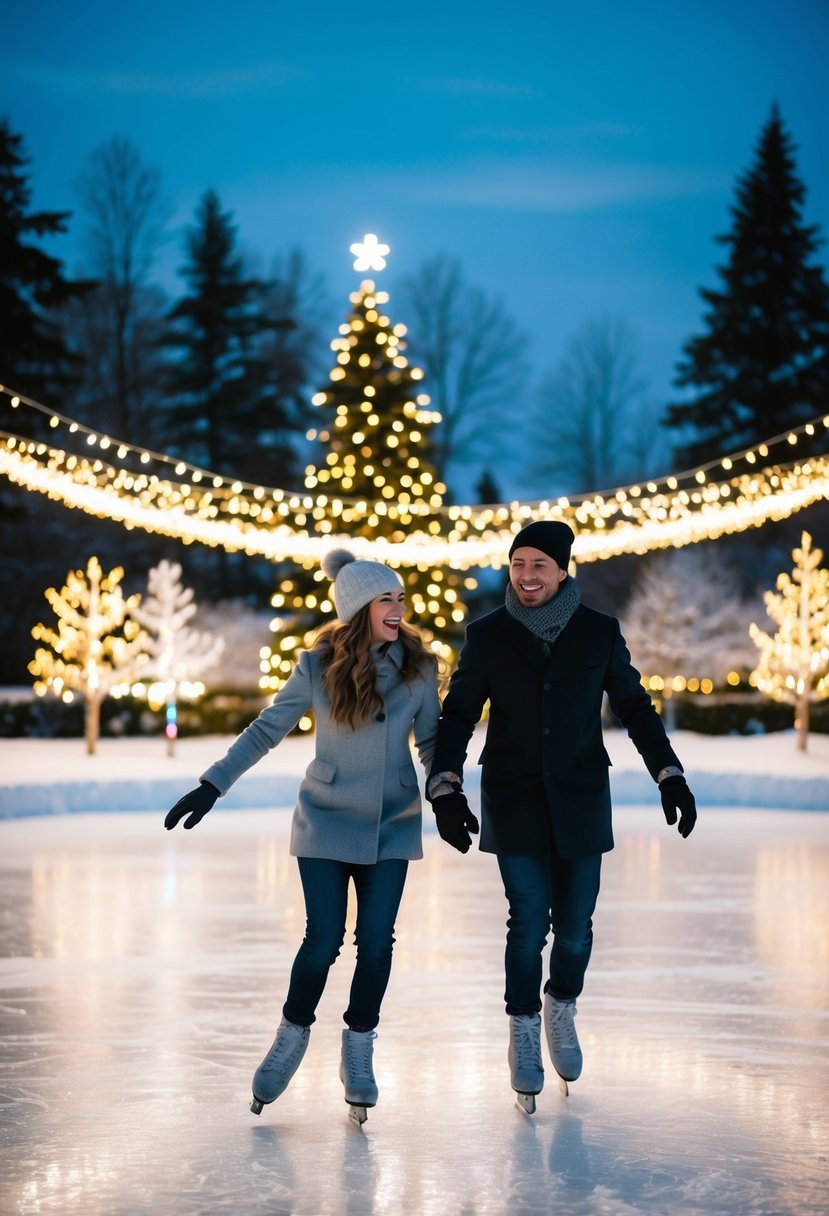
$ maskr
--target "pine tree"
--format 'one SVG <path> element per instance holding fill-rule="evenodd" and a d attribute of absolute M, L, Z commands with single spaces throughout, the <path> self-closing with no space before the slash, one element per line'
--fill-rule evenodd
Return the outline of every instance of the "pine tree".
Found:
<path fill-rule="evenodd" d="M 723 283 L 722 290 L 702 289 L 707 332 L 688 341 L 674 383 L 691 392 L 687 399 L 669 406 L 665 423 L 694 436 L 675 452 L 680 465 L 692 466 L 738 451 L 804 423 L 825 410 L 829 383 L 829 289 L 822 268 L 812 260 L 822 241 L 815 226 L 805 225 L 801 217 L 806 189 L 796 174 L 794 150 L 775 105 L 760 138 L 754 163 L 738 182 L 731 232 L 716 239 L 730 250 L 727 265 L 718 268 Z"/>
<path fill-rule="evenodd" d="M 145 644 L 149 659 L 144 675 L 156 681 L 156 687 L 152 689 L 150 699 L 165 705 L 166 721 L 167 754 L 173 756 L 177 733 L 176 712 L 177 702 L 192 684 L 218 661 L 224 649 L 224 641 L 205 631 L 193 629 L 190 623 L 197 610 L 193 590 L 181 585 L 182 566 L 164 559 L 149 571 L 147 596 L 132 611 L 133 618 L 144 628 L 146 636 Z"/>
<path fill-rule="evenodd" d="M 37 400 L 60 405 L 60 394 L 76 373 L 79 360 L 68 350 L 55 317 L 58 309 L 87 290 L 89 284 L 69 282 L 64 278 L 59 261 L 30 243 L 30 238 L 40 239 L 65 233 L 69 212 L 29 212 L 31 192 L 25 167 L 30 163 L 23 150 L 22 137 L 13 132 L 7 120 L 0 120 L 0 318 L 0 373 L 5 384 Z"/>
<path fill-rule="evenodd" d="M 196 222 L 187 233 L 188 259 L 182 271 L 189 290 L 170 312 L 169 430 L 173 448 L 192 462 L 240 479 L 283 487 L 295 484 L 295 457 L 289 438 L 298 424 L 285 408 L 275 376 L 270 374 L 263 347 L 276 326 L 264 312 L 264 285 L 246 274 L 236 247 L 236 229 L 230 213 L 223 212 L 216 192 L 208 190 L 197 209 Z"/>
<path fill-rule="evenodd" d="M 753 622 L 750 628 L 751 637 L 760 651 L 758 665 L 751 680 L 768 698 L 794 705 L 800 750 L 807 750 L 809 726 L 809 705 L 829 697 L 829 569 L 819 567 L 824 552 L 812 546 L 812 536 L 803 531 L 800 546 L 792 551 L 795 564 L 791 575 L 784 572 L 777 577 L 777 593 L 768 590 L 764 596 L 767 613 L 778 626 L 777 632 L 770 636 Z"/>
<path fill-rule="evenodd" d="M 430 514 L 442 505 L 445 486 L 438 480 L 431 459 L 430 431 L 438 419 L 423 389 L 421 369 L 410 366 L 405 354 L 405 326 L 393 324 L 383 310 L 390 297 L 366 279 L 351 297 L 352 310 L 331 346 L 338 362 L 329 375 L 330 385 L 315 395 L 312 402 L 324 412 L 325 422 L 308 436 L 324 447 L 324 462 L 306 466 L 305 487 L 329 502 L 316 521 L 319 532 L 383 538 L 401 543 L 420 519 L 424 506 Z M 290 572 L 282 581 L 272 601 L 280 616 L 274 627 L 277 635 L 261 687 L 276 692 L 291 672 L 298 649 L 307 645 L 311 634 L 334 610 L 323 573 L 308 566 Z M 409 618 L 434 639 L 432 645 L 449 663 L 454 653 L 446 639 L 459 639 L 465 615 L 463 590 L 475 588 L 475 580 L 447 569 L 424 564 L 401 571 L 407 594 Z M 375 505 L 366 515 L 351 505 L 356 500 Z M 434 518 L 428 526 L 433 534 L 440 526 Z"/>
<path fill-rule="evenodd" d="M 93 556 L 88 561 L 85 574 L 79 570 L 69 573 L 61 591 L 50 588 L 44 593 L 58 620 L 57 629 L 38 622 L 31 635 L 44 645 L 37 649 L 29 670 L 35 677 L 34 689 L 39 696 L 51 691 L 64 700 L 71 700 L 74 693 L 79 692 L 85 699 L 85 734 L 88 754 L 94 755 L 100 731 L 100 705 L 114 686 L 133 680 L 147 661 L 144 636 L 130 615 L 138 605 L 139 596 L 124 598 L 120 584 L 124 571 L 119 566 L 104 576 L 98 559 Z"/>

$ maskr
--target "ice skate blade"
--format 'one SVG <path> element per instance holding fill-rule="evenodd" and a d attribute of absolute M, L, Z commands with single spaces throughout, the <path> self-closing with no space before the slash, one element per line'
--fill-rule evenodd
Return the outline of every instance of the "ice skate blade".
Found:
<path fill-rule="evenodd" d="M 516 1106 L 528 1115 L 533 1115 L 536 1111 L 536 1097 L 534 1094 L 520 1093 L 516 1093 Z"/>
<path fill-rule="evenodd" d="M 250 1111 L 257 1115 L 261 1115 L 264 1103 L 259 1099 L 254 1096 L 250 1104 Z"/>
<path fill-rule="evenodd" d="M 356 1125 L 360 1126 L 367 1121 L 367 1110 L 366 1106 L 362 1105 L 349 1104 L 349 1117 Z"/>
<path fill-rule="evenodd" d="M 561 1094 L 565 1097 L 569 1097 L 569 1085 L 567 1080 L 560 1076 L 558 1078 L 558 1083 Z"/>

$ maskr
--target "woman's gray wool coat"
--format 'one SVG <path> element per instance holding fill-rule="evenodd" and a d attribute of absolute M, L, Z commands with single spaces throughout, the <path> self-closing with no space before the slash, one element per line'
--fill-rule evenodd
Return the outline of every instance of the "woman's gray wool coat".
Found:
<path fill-rule="evenodd" d="M 404 684 L 400 672 L 404 649 L 399 641 L 387 648 L 371 648 L 377 671 L 377 686 L 385 704 L 367 724 L 355 730 L 330 720 L 330 702 L 323 683 L 323 672 L 319 654 L 303 650 L 290 677 L 271 703 L 236 739 L 224 757 L 200 775 L 224 795 L 236 780 L 280 742 L 310 708 L 316 719 L 315 755 L 301 783 L 292 823 L 290 851 L 293 856 L 325 858 L 359 864 L 371 864 L 387 858 L 417 859 L 422 857 L 422 804 L 408 739 L 412 731 L 421 762 L 427 772 L 433 755 L 440 708 L 436 677 L 431 673 Z"/>

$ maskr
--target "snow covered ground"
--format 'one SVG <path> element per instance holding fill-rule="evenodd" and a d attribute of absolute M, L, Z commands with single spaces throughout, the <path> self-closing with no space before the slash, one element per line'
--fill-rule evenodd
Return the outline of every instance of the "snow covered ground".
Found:
<path fill-rule="evenodd" d="M 829 739 L 813 738 L 803 758 L 791 733 L 740 740 L 703 739 L 677 733 L 672 737 L 700 801 L 699 827 L 686 842 L 666 826 L 650 783 L 638 806 L 624 791 L 642 765 L 622 736 L 609 735 L 617 794 L 617 849 L 605 859 L 594 954 L 578 1019 L 587 1065 L 565 1101 L 550 1078 L 532 1120 L 515 1109 L 508 1083 L 502 967 L 505 910 L 494 860 L 475 851 L 463 858 L 429 832 L 423 861 L 412 865 L 398 926 L 395 964 L 375 1052 L 381 1100 L 361 1131 L 348 1120 L 337 1073 L 340 1029 L 353 955 L 349 937 L 332 972 L 304 1064 L 286 1094 L 257 1118 L 248 1112 L 250 1077 L 273 1035 L 304 918 L 295 864 L 286 851 L 291 804 L 311 743 L 289 739 L 238 788 L 263 804 L 223 815 L 221 803 L 195 832 L 164 832 L 162 812 L 226 744 L 222 739 L 183 741 L 170 761 L 160 740 L 103 741 L 101 756 L 88 760 L 81 741 L 6 740 L 0 747 L 3 805 L 0 839 L 0 1212 L 121 1216 L 254 1213 L 290 1216 L 668 1216 L 807 1216 L 829 1208 L 829 815 L 814 812 L 829 803 Z M 787 798 L 764 810 L 774 787 Z M 729 797 L 699 797 L 708 784 Z"/>
<path fill-rule="evenodd" d="M 213 736 L 178 740 L 174 757 L 166 757 L 164 738 L 101 739 L 95 757 L 87 757 L 83 740 L 0 739 L 0 818 L 57 813 L 120 810 L 155 810 L 167 807 L 197 782 L 197 776 L 225 751 L 231 739 Z M 755 806 L 776 809 L 829 810 L 829 735 L 811 735 L 806 753 L 799 752 L 794 731 L 743 737 L 708 736 L 678 731 L 670 735 L 699 803 L 709 806 Z M 306 736 L 288 738 L 237 783 L 220 805 L 224 808 L 289 807 L 294 803 L 297 785 L 313 753 L 313 740 Z M 605 731 L 605 738 L 613 763 L 611 778 L 615 805 L 640 804 L 653 799 L 654 784 L 624 731 Z M 473 794 L 479 781 L 476 761 L 483 747 L 484 728 L 480 726 L 470 745 L 466 787 Z"/>

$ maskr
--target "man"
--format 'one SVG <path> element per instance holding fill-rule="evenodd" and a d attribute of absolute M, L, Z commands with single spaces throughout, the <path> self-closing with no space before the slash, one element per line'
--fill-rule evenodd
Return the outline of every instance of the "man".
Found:
<path fill-rule="evenodd" d="M 486 742 L 481 758 L 481 850 L 496 854 L 509 909 L 505 961 L 511 1085 L 530 1114 L 544 1081 L 540 1047 L 542 951 L 552 927 L 553 941 L 543 1007 L 545 1035 L 553 1065 L 564 1085 L 580 1076 L 583 1058 L 573 1022 L 592 948 L 592 918 L 599 890 L 602 854 L 613 849 L 608 755 L 603 744 L 601 717 L 603 695 L 606 691 L 611 711 L 626 729 L 659 788 L 666 821 L 687 838 L 696 820 L 695 802 L 660 719 L 631 661 L 617 620 L 581 604 L 579 588 L 567 571 L 574 532 L 563 522 L 536 521 L 521 530 L 512 543 L 505 605 L 468 626 L 466 640 L 444 701 L 428 788 L 441 838 L 465 853 L 479 825 L 461 790 L 466 747 L 488 699 L 490 708 Z"/>

